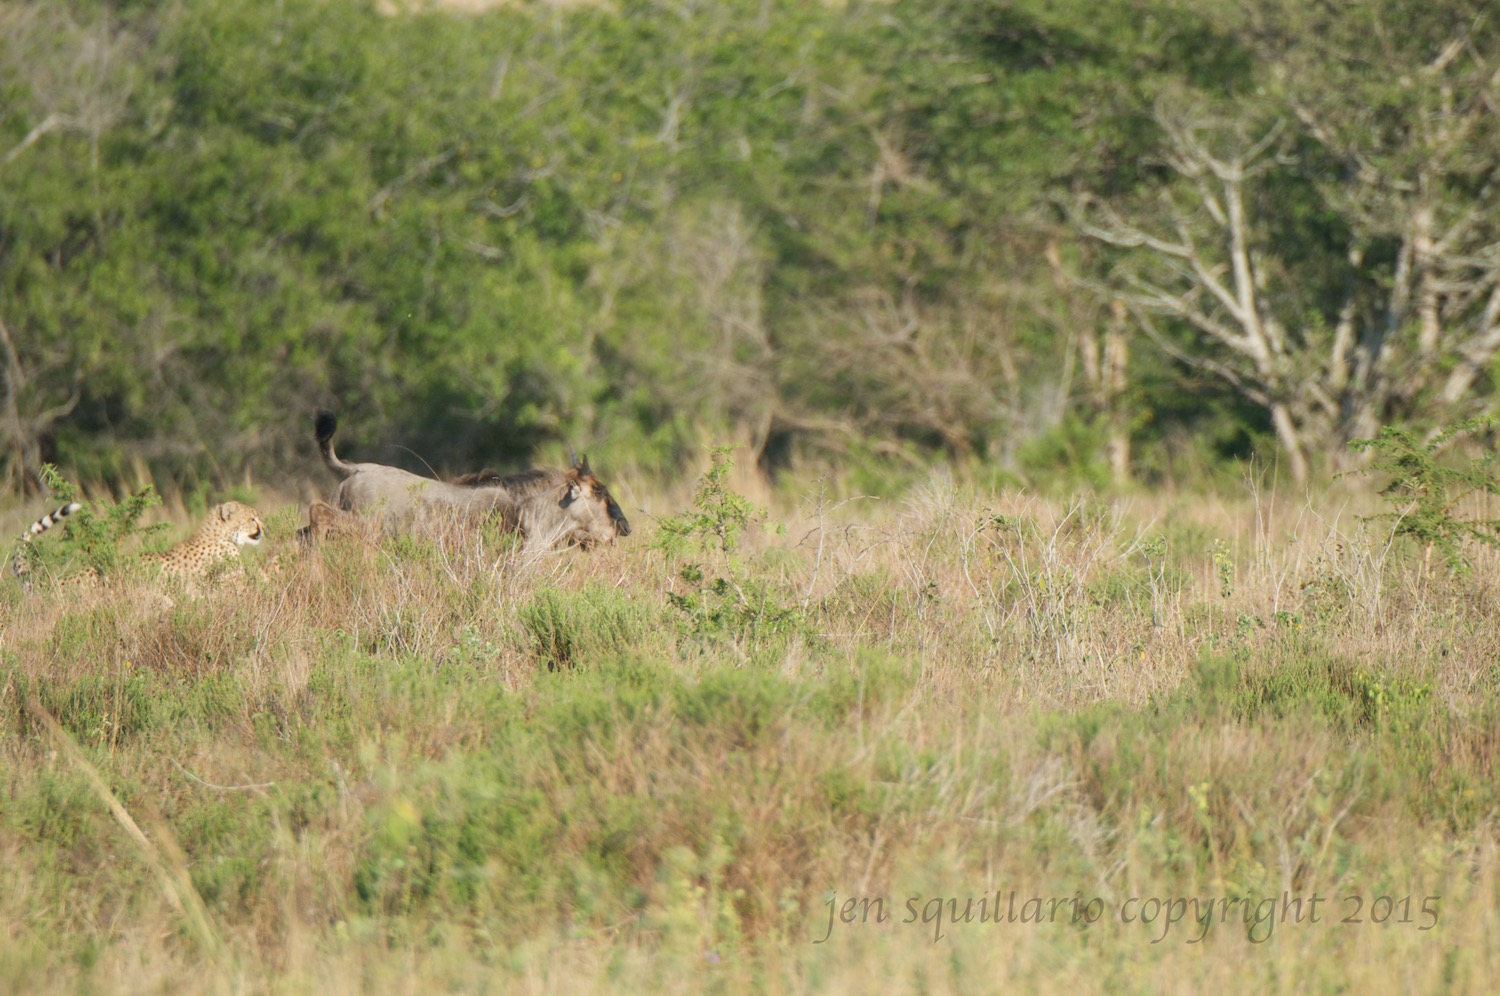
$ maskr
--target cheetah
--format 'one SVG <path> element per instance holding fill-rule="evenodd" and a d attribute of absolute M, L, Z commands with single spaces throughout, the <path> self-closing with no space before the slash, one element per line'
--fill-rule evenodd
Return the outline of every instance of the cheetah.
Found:
<path fill-rule="evenodd" d="M 161 578 L 179 583 L 190 589 L 214 574 L 221 564 L 238 559 L 239 546 L 259 544 L 264 531 L 258 512 L 252 506 L 229 500 L 215 507 L 201 526 L 188 538 L 167 551 L 144 554 L 138 558 L 138 563 Z M 47 515 L 31 526 L 23 536 L 12 559 L 12 571 L 29 591 L 29 569 L 22 548 L 36 536 L 81 507 L 78 503 L 71 503 Z M 59 588 L 96 587 L 102 579 L 98 569 L 91 567 L 67 576 L 56 582 Z"/>
<path fill-rule="evenodd" d="M 202 525 L 187 539 L 165 552 L 148 554 L 141 558 L 144 563 L 156 565 L 162 575 L 190 583 L 211 575 L 221 563 L 238 560 L 240 546 L 259 544 L 264 534 L 264 528 L 257 509 L 233 500 L 216 506 Z"/>

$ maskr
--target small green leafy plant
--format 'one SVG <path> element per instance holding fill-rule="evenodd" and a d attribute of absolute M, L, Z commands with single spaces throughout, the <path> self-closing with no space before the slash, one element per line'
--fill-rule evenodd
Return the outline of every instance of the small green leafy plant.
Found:
<path fill-rule="evenodd" d="M 782 604 L 765 580 L 752 577 L 736 553 L 743 533 L 766 522 L 767 513 L 727 486 L 725 479 L 733 465 L 729 458 L 730 446 L 718 446 L 712 452 L 712 465 L 696 485 L 691 509 L 662 520 L 653 546 L 677 563 L 674 579 L 682 583 L 681 589 L 667 591 L 668 603 L 682 614 L 684 633 L 700 637 L 758 638 L 794 626 L 800 617 L 797 608 Z"/>
<path fill-rule="evenodd" d="M 1371 518 L 1391 521 L 1394 535 L 1412 538 L 1424 547 L 1424 565 L 1429 565 L 1433 549 L 1438 551 L 1454 576 L 1466 575 L 1471 567 L 1463 545 L 1470 539 L 1500 548 L 1500 519 L 1467 518 L 1458 510 L 1465 499 L 1476 494 L 1500 494 L 1500 463 L 1492 452 L 1459 463 L 1442 462 L 1440 455 L 1459 435 L 1495 428 L 1496 420 L 1487 416 L 1455 422 L 1424 442 L 1409 430 L 1386 425 L 1375 438 L 1351 441 L 1352 448 L 1374 454 L 1369 472 L 1391 475 L 1391 480 L 1381 492 L 1391 510 Z"/>
<path fill-rule="evenodd" d="M 121 545 L 134 534 L 149 535 L 167 527 L 164 522 L 144 529 L 138 528 L 141 515 L 161 502 L 152 485 L 146 486 L 116 503 L 87 503 L 65 520 L 61 542 L 49 544 L 50 553 L 42 554 L 37 543 L 24 544 L 18 551 L 34 569 L 40 560 L 55 565 L 70 559 L 95 568 L 102 574 L 108 574 L 117 567 Z M 55 503 L 62 504 L 77 501 L 77 486 L 62 477 L 54 465 L 42 464 L 41 477 Z"/>
<path fill-rule="evenodd" d="M 1227 543 L 1221 539 L 1215 539 L 1212 552 L 1212 559 L 1217 572 L 1219 583 L 1219 591 L 1221 599 L 1229 599 L 1234 595 L 1235 564 L 1232 551 Z"/>
<path fill-rule="evenodd" d="M 767 513 L 728 487 L 725 480 L 733 465 L 729 457 L 732 446 L 716 446 L 711 453 L 712 465 L 696 485 L 692 502 L 693 509 L 662 519 L 654 545 L 670 556 L 680 556 L 690 551 L 704 553 L 714 550 L 726 556 L 733 554 L 743 532 L 766 521 Z"/>

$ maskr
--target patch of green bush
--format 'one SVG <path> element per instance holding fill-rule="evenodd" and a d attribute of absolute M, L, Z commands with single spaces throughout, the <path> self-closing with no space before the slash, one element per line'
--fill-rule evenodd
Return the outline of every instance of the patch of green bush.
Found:
<path fill-rule="evenodd" d="M 591 585 L 576 593 L 549 588 L 538 591 L 517 608 L 517 620 L 521 633 L 521 645 L 532 659 L 549 669 L 593 665 L 603 659 L 642 650 L 645 643 L 662 625 L 662 620 L 639 603 L 611 589 L 598 585 Z"/>

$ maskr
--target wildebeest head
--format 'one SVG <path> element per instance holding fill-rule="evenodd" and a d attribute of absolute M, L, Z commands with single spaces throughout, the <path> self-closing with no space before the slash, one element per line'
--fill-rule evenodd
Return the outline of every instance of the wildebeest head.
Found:
<path fill-rule="evenodd" d="M 581 526 L 574 533 L 586 547 L 595 542 L 612 542 L 616 536 L 629 536 L 632 529 L 622 510 L 605 485 L 590 471 L 586 455 L 575 463 L 564 475 L 565 490 L 559 503 Z"/>
<path fill-rule="evenodd" d="M 491 469 L 468 473 L 454 479 L 452 484 L 470 488 L 504 488 L 514 496 L 520 518 L 549 531 L 560 524 L 546 525 L 546 521 L 556 518 L 555 514 L 548 516 L 540 506 L 543 502 L 569 521 L 569 528 L 564 530 L 564 539 L 578 542 L 584 546 L 611 542 L 616 538 L 630 535 L 631 527 L 624 513 L 607 488 L 592 472 L 585 456 L 565 471 L 534 469 L 504 476 Z"/>

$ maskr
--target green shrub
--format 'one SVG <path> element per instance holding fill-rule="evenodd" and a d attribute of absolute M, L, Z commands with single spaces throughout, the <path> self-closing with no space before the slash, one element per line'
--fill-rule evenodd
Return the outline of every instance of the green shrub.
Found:
<path fill-rule="evenodd" d="M 1487 445 L 1482 455 L 1456 465 L 1443 461 L 1442 454 L 1458 436 L 1495 428 L 1495 418 L 1483 417 L 1453 423 L 1428 439 L 1420 439 L 1414 431 L 1394 426 L 1384 426 L 1377 437 L 1352 441 L 1351 447 L 1374 454 L 1369 472 L 1389 475 L 1391 479 L 1381 493 L 1391 510 L 1374 518 L 1391 523 L 1392 534 L 1416 541 L 1424 549 L 1424 564 L 1436 549 L 1453 575 L 1465 575 L 1472 569 L 1463 544 L 1471 540 L 1500 548 L 1500 518 L 1485 519 L 1465 516 L 1460 510 L 1463 501 L 1473 494 L 1500 495 L 1500 457 Z"/>
<path fill-rule="evenodd" d="M 78 567 L 92 567 L 102 574 L 110 574 L 119 565 L 121 548 L 130 537 L 138 533 L 148 537 L 167 528 L 166 523 L 159 523 L 144 530 L 138 528 L 139 519 L 146 511 L 161 502 L 152 485 L 148 485 L 119 502 L 88 502 L 63 521 L 61 536 L 47 543 L 33 542 L 20 547 L 16 555 L 24 557 L 33 571 L 41 569 L 54 576 L 61 576 Z M 54 466 L 45 463 L 42 467 L 42 477 L 56 505 L 76 501 L 77 488 L 62 477 Z"/>
<path fill-rule="evenodd" d="M 666 592 L 668 603 L 679 612 L 682 635 L 708 643 L 722 639 L 757 647 L 767 639 L 805 630 L 802 609 L 777 590 L 773 582 L 752 574 L 736 553 L 743 532 L 766 522 L 766 512 L 728 488 L 725 479 L 732 465 L 728 457 L 731 447 L 720 446 L 712 451 L 712 465 L 696 485 L 691 509 L 662 520 L 654 546 L 665 553 L 683 587 Z M 691 553 L 702 559 L 687 559 Z"/>
<path fill-rule="evenodd" d="M 602 659 L 639 650 L 643 642 L 658 628 L 650 613 L 635 602 L 611 589 L 591 584 L 580 594 L 551 589 L 542 589 L 517 609 L 517 618 L 521 630 L 523 648 L 534 660 L 550 669 L 597 663 Z"/>

